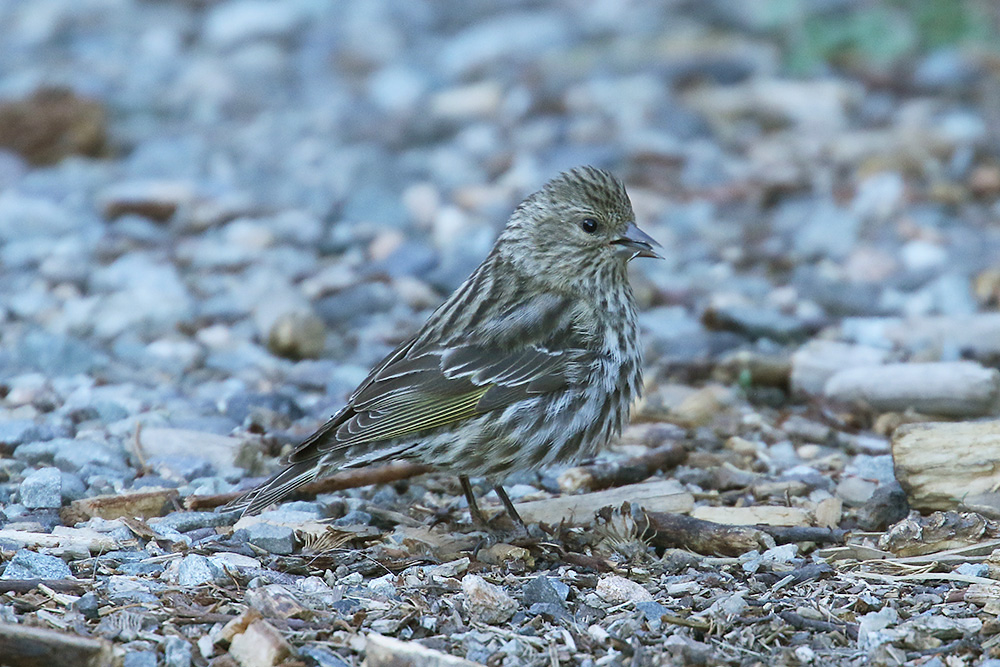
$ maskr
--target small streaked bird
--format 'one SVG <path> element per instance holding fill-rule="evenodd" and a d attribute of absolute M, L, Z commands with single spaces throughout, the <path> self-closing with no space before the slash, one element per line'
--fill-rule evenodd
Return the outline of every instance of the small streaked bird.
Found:
<path fill-rule="evenodd" d="M 512 519 L 524 525 L 500 483 L 507 474 L 590 456 L 621 432 L 628 419 L 631 404 L 641 391 L 642 379 L 636 308 L 627 275 L 627 263 L 637 257 L 659 257 L 652 248 L 659 244 L 636 226 L 632 207 L 623 184 L 611 173 L 591 167 L 579 167 L 559 175 L 518 205 L 485 261 L 429 318 L 419 331 L 383 359 L 351 395 L 346 406 L 287 456 L 287 467 L 228 507 L 255 514 L 303 484 L 338 470 L 406 459 L 458 474 L 474 520 L 484 525 L 468 477 L 485 477 L 491 482 Z"/>

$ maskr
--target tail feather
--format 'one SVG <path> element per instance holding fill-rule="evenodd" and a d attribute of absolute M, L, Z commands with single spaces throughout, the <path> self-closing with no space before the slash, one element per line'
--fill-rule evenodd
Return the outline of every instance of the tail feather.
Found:
<path fill-rule="evenodd" d="M 299 487 L 315 479 L 319 468 L 314 461 L 304 461 L 295 464 L 277 473 L 267 481 L 237 499 L 226 505 L 224 509 L 228 511 L 242 511 L 243 515 L 255 515 L 269 505 L 280 500 Z"/>

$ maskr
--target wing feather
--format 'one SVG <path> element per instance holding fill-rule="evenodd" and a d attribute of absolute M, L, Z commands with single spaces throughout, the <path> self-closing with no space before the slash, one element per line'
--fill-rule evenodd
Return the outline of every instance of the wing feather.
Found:
<path fill-rule="evenodd" d="M 480 339 L 433 344 L 422 333 L 401 345 L 375 368 L 350 399 L 348 405 L 296 449 L 288 459 L 290 463 L 314 460 L 330 452 L 350 450 L 358 446 L 419 436 L 431 430 L 466 420 L 540 394 L 561 391 L 584 380 L 586 363 L 593 358 L 593 353 L 580 349 L 550 349 L 546 343 L 551 331 L 539 331 L 572 312 L 567 302 L 548 294 L 502 313 L 493 324 L 486 323 L 482 328 L 490 334 Z"/>

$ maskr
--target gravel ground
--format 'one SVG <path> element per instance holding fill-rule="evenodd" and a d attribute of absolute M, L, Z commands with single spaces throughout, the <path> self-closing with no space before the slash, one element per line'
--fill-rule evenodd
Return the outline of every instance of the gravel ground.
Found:
<path fill-rule="evenodd" d="M 899 3 L 797 2 L 542 3 L 210 0 L 43 0 L 0 5 L 0 216 L 0 628 L 44 628 L 98 640 L 89 649 L 126 666 L 379 665 L 421 646 L 487 665 L 864 664 L 944 666 L 1000 664 L 999 503 L 989 498 L 926 505 L 904 478 L 894 433 L 907 423 L 957 419 L 989 427 L 1000 403 L 1000 87 L 994 11 L 989 3 L 956 3 L 992 40 L 935 44 Z M 191 498 L 239 491 L 276 468 L 276 458 L 333 413 L 373 364 L 411 332 L 484 257 L 514 205 L 559 171 L 584 163 L 611 169 L 626 181 L 642 228 L 662 243 L 665 262 L 635 262 L 632 275 L 641 309 L 648 391 L 627 434 L 600 459 L 598 469 L 675 446 L 687 458 L 593 483 L 588 467 L 516 476 L 505 487 L 517 503 L 621 488 L 612 512 L 522 534 L 489 534 L 472 526 L 456 480 L 436 473 L 286 502 L 258 522 L 191 507 Z M 830 538 L 761 536 L 756 549 L 669 545 L 646 512 L 671 511 L 719 523 L 811 526 Z M 832 24 L 842 44 L 801 73 L 795 69 Z M 671 481 L 659 501 L 635 500 L 646 485 Z M 871 23 L 893 37 L 851 47 Z M 94 509 L 93 497 L 127 497 L 125 509 Z"/>

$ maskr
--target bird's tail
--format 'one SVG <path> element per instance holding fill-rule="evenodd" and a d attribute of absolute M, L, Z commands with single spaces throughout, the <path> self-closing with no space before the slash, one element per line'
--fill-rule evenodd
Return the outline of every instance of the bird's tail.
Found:
<path fill-rule="evenodd" d="M 237 499 L 227 504 L 223 509 L 227 511 L 242 511 L 243 515 L 255 515 L 269 505 L 280 500 L 299 487 L 315 479 L 319 468 L 314 460 L 309 460 L 294 464 L 277 473 L 268 480 Z"/>

